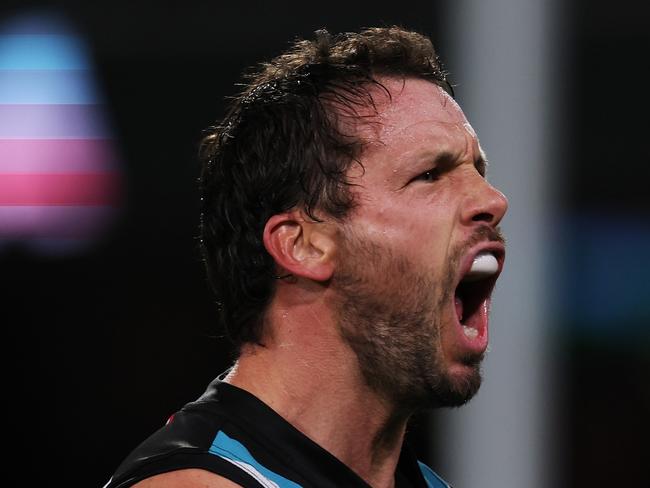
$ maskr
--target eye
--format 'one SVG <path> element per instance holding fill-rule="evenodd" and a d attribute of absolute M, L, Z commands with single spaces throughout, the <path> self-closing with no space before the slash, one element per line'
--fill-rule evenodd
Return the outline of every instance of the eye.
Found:
<path fill-rule="evenodd" d="M 487 166 L 486 162 L 480 161 L 475 164 L 475 167 L 477 171 L 480 175 L 481 177 L 486 178 L 486 174 Z"/>
<path fill-rule="evenodd" d="M 441 175 L 441 171 L 437 168 L 432 168 L 422 173 L 413 179 L 412 181 L 416 181 L 433 182 L 439 179 Z"/>

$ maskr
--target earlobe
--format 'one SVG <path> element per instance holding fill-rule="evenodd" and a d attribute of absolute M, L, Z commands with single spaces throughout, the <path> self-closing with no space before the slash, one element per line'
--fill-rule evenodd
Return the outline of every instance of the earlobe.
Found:
<path fill-rule="evenodd" d="M 329 280 L 333 273 L 333 259 L 335 243 L 327 228 L 328 224 L 321 222 L 315 222 L 306 218 L 299 210 L 286 213 L 274 215 L 267 221 L 264 231 L 263 239 L 266 250 L 274 259 L 278 267 L 278 275 L 290 274 L 296 277 L 301 277 L 321 282 Z"/>

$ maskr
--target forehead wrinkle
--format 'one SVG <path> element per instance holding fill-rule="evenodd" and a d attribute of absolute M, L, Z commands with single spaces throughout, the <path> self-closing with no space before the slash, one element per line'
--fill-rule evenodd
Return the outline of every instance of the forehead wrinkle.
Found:
<path fill-rule="evenodd" d="M 418 129 L 415 136 L 419 135 L 426 136 L 428 131 L 430 136 L 435 136 L 437 132 L 442 132 L 445 134 L 452 134 L 456 132 L 463 133 L 460 131 L 455 130 L 460 128 L 459 124 L 455 122 L 450 122 L 440 119 L 427 119 L 414 122 L 402 128 L 398 128 L 393 125 L 388 125 L 384 124 L 382 132 L 390 138 L 398 137 L 409 130 Z M 425 131 L 418 130 L 422 126 L 425 127 Z"/>
<path fill-rule="evenodd" d="M 473 129 L 457 103 L 452 99 L 438 86 L 422 80 L 403 80 L 383 79 L 382 83 L 390 92 L 390 98 L 384 96 L 377 100 L 373 110 L 360 110 L 366 117 L 356 120 L 356 135 L 365 142 L 359 159 L 368 171 L 385 167 L 398 172 L 405 163 L 414 162 L 415 158 L 426 159 L 430 153 L 433 160 L 441 152 L 448 152 L 459 160 L 470 159 L 473 164 L 478 157 L 479 145 Z M 427 88 L 424 92 L 422 86 Z"/>
<path fill-rule="evenodd" d="M 383 136 L 378 146 L 384 147 L 389 155 L 397 152 L 404 157 L 399 159 L 409 159 L 421 154 L 435 156 L 441 153 L 448 153 L 461 160 L 466 154 L 473 154 L 473 147 L 477 141 L 471 139 L 468 133 L 457 124 L 438 120 L 427 120 L 414 123 Z M 407 146 L 406 151 L 403 146 Z"/>
<path fill-rule="evenodd" d="M 381 86 L 369 86 L 368 91 L 372 99 L 372 106 L 361 105 L 355 108 L 356 117 L 352 117 L 353 133 L 364 140 L 365 144 L 382 146 L 386 144 L 393 134 L 398 134 L 405 131 L 418 124 L 444 125 L 455 126 L 469 133 L 475 137 L 473 130 L 457 102 L 445 91 L 439 86 L 429 81 L 417 78 L 386 76 L 381 75 L 377 79 Z M 399 129 L 400 121 L 417 121 Z M 426 90 L 423 94 L 422 86 L 426 86 Z"/>

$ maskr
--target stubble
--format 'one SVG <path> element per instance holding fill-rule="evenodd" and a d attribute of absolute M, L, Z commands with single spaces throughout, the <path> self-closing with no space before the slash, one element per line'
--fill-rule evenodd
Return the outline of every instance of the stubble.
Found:
<path fill-rule="evenodd" d="M 477 392 L 481 383 L 480 364 L 483 355 L 463 358 L 464 365 L 470 366 L 468 373 L 461 377 L 450 375 L 445 365 L 441 341 L 441 327 L 456 324 L 443 324 L 444 310 L 453 299 L 455 278 L 460 259 L 467 246 L 458 246 L 437 277 L 426 273 L 406 256 L 396 254 L 384 246 L 348 234 L 337 273 L 331 282 L 337 292 L 338 324 L 341 336 L 356 354 L 362 375 L 368 386 L 398 408 L 405 411 L 414 411 L 427 408 L 462 406 Z"/>

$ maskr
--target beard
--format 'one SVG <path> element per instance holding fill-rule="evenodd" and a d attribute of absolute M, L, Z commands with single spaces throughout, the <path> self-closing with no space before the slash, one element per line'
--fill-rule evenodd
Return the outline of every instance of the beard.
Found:
<path fill-rule="evenodd" d="M 479 389 L 481 382 L 480 364 L 483 358 L 482 354 L 460 358 L 466 373 L 452 375 L 445 364 L 441 335 L 443 327 L 457 327 L 455 323 L 442 323 L 454 298 L 454 286 L 461 257 L 469 247 L 485 237 L 477 237 L 453 250 L 438 279 L 421 271 L 422 267 L 415 264 L 404 255 L 395 255 L 390 249 L 368 240 L 361 240 L 348 233 L 339 267 L 331 282 L 337 292 L 337 318 L 340 334 L 356 355 L 364 381 L 375 392 L 400 409 L 412 411 L 428 408 L 461 406 L 471 399 Z"/>

